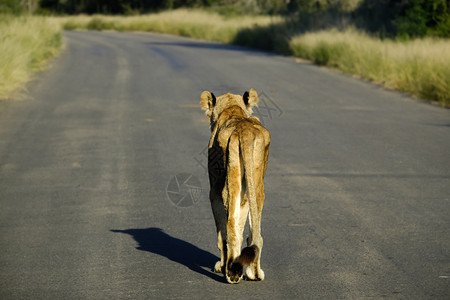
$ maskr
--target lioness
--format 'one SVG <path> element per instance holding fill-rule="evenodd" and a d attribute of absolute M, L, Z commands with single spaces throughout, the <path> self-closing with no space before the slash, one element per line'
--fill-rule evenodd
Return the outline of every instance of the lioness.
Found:
<path fill-rule="evenodd" d="M 267 166 L 270 138 L 270 134 L 262 125 L 257 117 L 251 117 L 252 109 L 259 101 L 257 93 L 253 88 L 242 96 L 228 93 L 217 98 L 211 92 L 205 91 L 201 94 L 200 100 L 201 108 L 205 110 L 210 119 L 211 136 L 208 151 L 208 169 L 210 185 L 210 199 L 217 230 L 217 245 L 221 253 L 221 259 L 215 265 L 215 271 L 225 273 L 227 281 L 231 283 L 238 283 L 242 278 L 245 270 L 246 277 L 250 280 L 264 280 L 264 273 L 260 266 L 260 258 L 263 242 L 260 231 L 261 215 L 264 199 L 264 178 Z M 247 215 L 249 215 L 249 236 L 247 240 L 247 246 L 241 251 L 243 232 L 246 223 Z"/>

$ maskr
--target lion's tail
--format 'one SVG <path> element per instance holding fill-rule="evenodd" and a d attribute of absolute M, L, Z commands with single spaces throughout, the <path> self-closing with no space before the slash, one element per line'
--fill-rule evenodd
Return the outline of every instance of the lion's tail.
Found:
<path fill-rule="evenodd" d="M 255 178 L 255 168 L 254 163 L 255 149 L 263 145 L 261 138 L 257 131 L 249 130 L 241 137 L 240 144 L 244 167 L 244 173 L 247 190 L 246 192 L 249 203 L 250 213 L 251 235 L 253 236 L 253 240 L 249 246 L 244 248 L 239 256 L 238 261 L 242 266 L 247 266 L 254 262 L 257 257 L 259 252 L 259 248 L 254 242 L 255 237 L 260 234 L 260 217 L 258 210 L 256 195 Z"/>
<path fill-rule="evenodd" d="M 259 251 L 259 248 L 255 245 L 251 245 L 253 246 L 246 247 L 242 250 L 240 255 L 229 267 L 231 271 L 235 274 L 242 274 L 244 266 L 248 266 L 252 264 L 255 260 Z"/>
<path fill-rule="evenodd" d="M 243 266 L 249 266 L 256 258 L 259 251 L 259 248 L 255 245 L 251 245 L 253 246 L 246 247 L 242 250 L 240 255 L 238 259 L 238 262 Z"/>

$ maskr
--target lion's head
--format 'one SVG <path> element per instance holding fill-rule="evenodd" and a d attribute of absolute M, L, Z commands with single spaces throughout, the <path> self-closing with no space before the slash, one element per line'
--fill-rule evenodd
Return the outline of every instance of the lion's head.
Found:
<path fill-rule="evenodd" d="M 200 99 L 201 108 L 205 110 L 206 114 L 210 119 L 211 124 L 215 123 L 223 111 L 229 108 L 235 107 L 241 109 L 245 117 L 250 117 L 252 113 L 252 108 L 258 104 L 259 100 L 257 93 L 254 89 L 249 89 L 251 90 L 245 92 L 242 96 L 228 93 L 223 95 L 216 98 L 214 94 L 208 91 L 202 92 Z"/>

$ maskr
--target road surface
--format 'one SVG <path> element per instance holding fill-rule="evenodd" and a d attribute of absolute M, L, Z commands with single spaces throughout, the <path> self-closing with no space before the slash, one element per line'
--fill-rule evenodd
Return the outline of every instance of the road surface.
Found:
<path fill-rule="evenodd" d="M 364 298 L 449 299 L 450 290 L 450 111 L 368 83 L 293 59 L 231 46 L 163 35 L 107 32 L 66 32 L 67 50 L 28 87 L 27 100 L 0 102 L 0 299 L 13 299 L 359 299 Z M 262 226 L 264 241 L 262 264 L 267 279 L 262 282 L 242 282 L 238 285 L 228 285 L 222 275 L 210 272 L 219 254 L 216 248 L 214 223 L 208 199 L 208 181 L 205 169 L 209 127 L 199 106 L 200 93 L 207 89 L 218 95 L 228 92 L 241 94 L 252 87 L 257 90 L 262 102 L 256 113 L 272 134 Z"/>

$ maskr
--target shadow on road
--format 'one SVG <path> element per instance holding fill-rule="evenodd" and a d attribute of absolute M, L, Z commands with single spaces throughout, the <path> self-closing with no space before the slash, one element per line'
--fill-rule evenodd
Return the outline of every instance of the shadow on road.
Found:
<path fill-rule="evenodd" d="M 208 252 L 199 248 L 192 244 L 182 240 L 172 237 L 159 228 L 147 228 L 145 229 L 110 230 L 111 232 L 128 234 L 133 237 L 138 244 L 136 249 L 149 252 L 160 255 L 185 266 L 194 271 L 209 277 L 220 282 L 225 282 L 224 277 L 205 269 L 205 267 L 211 270 L 215 263 L 219 258 Z"/>
<path fill-rule="evenodd" d="M 184 47 L 202 49 L 221 50 L 228 51 L 232 51 L 245 52 L 252 53 L 252 55 L 256 55 L 268 57 L 275 56 L 275 54 L 267 52 L 263 52 L 259 50 L 249 48 L 245 48 L 238 44 L 224 44 L 212 42 L 191 42 L 185 41 L 187 42 L 145 42 L 144 44 L 149 46 L 154 51 L 158 52 L 157 48 L 154 46 Z M 159 51 L 158 54 L 162 54 L 163 51 Z"/>

